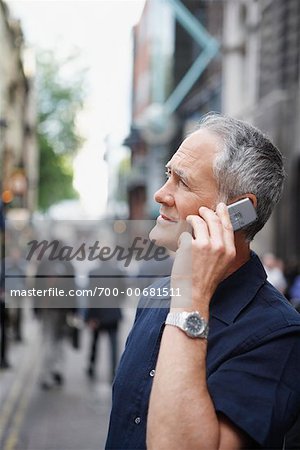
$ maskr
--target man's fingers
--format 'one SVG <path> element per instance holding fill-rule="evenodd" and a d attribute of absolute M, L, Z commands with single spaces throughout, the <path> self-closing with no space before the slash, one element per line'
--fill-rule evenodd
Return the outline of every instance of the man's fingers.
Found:
<path fill-rule="evenodd" d="M 200 216 L 194 215 L 191 215 L 187 216 L 186 221 L 192 226 L 194 238 L 200 243 L 208 244 L 209 240 L 209 235 L 207 223 Z"/>
<path fill-rule="evenodd" d="M 227 206 L 223 203 L 219 203 L 217 206 L 216 211 L 216 213 L 220 220 L 222 224 L 224 231 L 229 235 L 233 235 L 233 229 L 228 210 Z"/>
<path fill-rule="evenodd" d="M 205 248 L 209 247 L 220 254 L 225 253 L 234 257 L 235 253 L 234 234 L 227 207 L 224 203 L 220 203 L 217 207 L 215 212 L 206 207 L 199 207 L 199 216 L 195 215 L 187 216 L 186 220 L 191 226 L 193 230 L 193 236 L 196 242 L 195 243 L 201 247 Z M 178 243 L 180 247 L 191 244 L 191 237 L 190 233 L 184 232 L 180 237 Z"/>
<path fill-rule="evenodd" d="M 206 207 L 200 207 L 199 209 L 199 213 L 207 223 L 209 234 L 213 244 L 217 246 L 222 246 L 223 242 L 223 233 L 222 224 L 219 217 L 218 216 L 215 212 L 210 209 Z"/>

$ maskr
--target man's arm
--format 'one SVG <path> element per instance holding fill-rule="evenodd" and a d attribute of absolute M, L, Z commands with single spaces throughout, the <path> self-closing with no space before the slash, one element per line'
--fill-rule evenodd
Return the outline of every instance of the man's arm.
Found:
<path fill-rule="evenodd" d="M 184 449 L 191 450 L 238 450 L 246 447 L 247 436 L 242 432 L 224 416 L 217 416 L 213 403 L 208 391 L 206 380 L 206 361 L 207 343 L 206 339 L 192 339 L 176 327 L 167 325 L 163 333 L 149 406 L 147 430 L 147 449 L 154 450 Z M 216 287 L 228 272 L 235 257 L 234 237 L 229 217 L 225 205 L 219 205 L 216 214 L 206 208 L 200 208 L 201 217 L 191 215 L 188 220 L 192 224 L 194 237 L 182 234 L 173 269 L 171 286 L 182 290 L 185 296 L 190 296 L 188 306 L 180 309 L 172 298 L 171 311 L 196 310 L 207 320 L 209 315 L 209 304 Z M 192 290 L 187 287 L 187 261 L 192 258 Z"/>
<path fill-rule="evenodd" d="M 148 418 L 147 437 L 147 449 L 152 450 L 168 450 L 172 449 L 189 450 L 235 450 L 246 448 L 246 437 L 225 416 L 221 417 L 217 416 L 207 388 L 205 359 L 206 353 L 206 339 L 192 339 L 188 337 L 178 328 L 167 326 L 164 331 L 151 395 Z"/>

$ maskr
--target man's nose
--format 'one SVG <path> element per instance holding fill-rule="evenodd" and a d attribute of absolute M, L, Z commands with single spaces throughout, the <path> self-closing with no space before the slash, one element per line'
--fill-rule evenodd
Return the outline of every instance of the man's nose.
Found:
<path fill-rule="evenodd" d="M 154 196 L 154 200 L 158 203 L 165 204 L 168 206 L 173 206 L 174 202 L 174 198 L 173 195 L 168 186 L 168 180 L 160 189 L 155 192 Z"/>

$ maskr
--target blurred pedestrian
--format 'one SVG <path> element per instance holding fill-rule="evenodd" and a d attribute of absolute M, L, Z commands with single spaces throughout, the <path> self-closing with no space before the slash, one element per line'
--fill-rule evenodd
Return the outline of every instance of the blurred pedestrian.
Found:
<path fill-rule="evenodd" d="M 293 258 L 288 262 L 285 275 L 286 275 L 287 283 L 286 296 L 291 303 L 300 314 L 300 266 L 298 258 Z M 300 450 L 300 414 L 298 418 L 293 426 L 286 435 L 286 439 L 285 446 L 284 450 Z"/>
<path fill-rule="evenodd" d="M 8 360 L 8 350 L 7 346 L 8 342 L 7 337 L 7 310 L 5 307 L 5 242 L 6 238 L 5 233 L 5 222 L 4 205 L 0 199 L 0 262 L 1 267 L 0 276 L 0 369 L 6 369 L 10 367 L 10 364 Z"/>
<path fill-rule="evenodd" d="M 294 257 L 290 259 L 289 259 L 285 265 L 284 275 L 287 282 L 287 285 L 285 293 L 286 298 L 289 300 L 291 299 L 290 294 L 290 289 L 293 284 L 295 279 L 300 273 L 300 264 L 298 260 L 298 258 Z"/>
<path fill-rule="evenodd" d="M 110 381 L 113 380 L 118 360 L 118 337 L 119 325 L 122 315 L 120 307 L 125 298 L 126 286 L 124 278 L 124 272 L 118 268 L 116 262 L 110 261 L 104 261 L 99 264 L 97 268 L 91 271 L 89 275 L 89 284 L 88 288 L 93 292 L 97 292 L 95 296 L 89 298 L 89 307 L 86 312 L 86 320 L 91 330 L 91 338 L 88 359 L 87 375 L 92 379 L 95 377 L 98 357 L 99 338 L 102 333 L 106 333 L 109 339 L 110 353 Z M 100 295 L 100 289 L 102 289 L 102 294 Z"/>
<path fill-rule="evenodd" d="M 272 253 L 268 253 L 263 256 L 262 260 L 265 270 L 267 274 L 267 280 L 280 292 L 284 294 L 287 286 L 287 282 L 284 275 L 283 266 L 283 262 Z"/>
<path fill-rule="evenodd" d="M 294 278 L 294 279 L 289 289 L 288 293 L 291 304 L 296 308 L 299 313 L 300 311 L 300 274 L 298 271 L 298 273 Z"/>
<path fill-rule="evenodd" d="M 6 279 L 5 284 L 6 297 L 9 309 L 10 323 L 10 328 L 12 332 L 12 336 L 17 342 L 21 342 L 23 340 L 22 325 L 23 317 L 24 299 L 26 298 L 21 296 L 17 297 L 11 297 L 11 291 L 16 289 L 21 291 L 26 288 L 26 265 L 19 248 L 17 247 L 10 248 L 10 253 L 5 262 L 5 275 Z"/>
<path fill-rule="evenodd" d="M 70 312 L 74 312 L 76 308 L 76 299 L 67 295 L 62 297 L 52 296 L 51 290 L 49 293 L 42 297 L 36 297 L 35 309 L 37 316 L 41 319 L 42 345 L 43 357 L 40 378 L 40 385 L 42 389 L 47 390 L 64 383 L 64 365 L 65 361 L 64 352 L 64 341 L 67 335 L 68 331 L 67 319 Z M 55 260 L 50 260 L 49 252 L 44 254 L 42 259 L 38 266 L 36 274 L 36 289 L 48 290 L 50 288 L 62 290 L 67 294 L 71 289 L 75 289 L 75 279 L 74 270 L 71 262 L 59 258 Z"/>

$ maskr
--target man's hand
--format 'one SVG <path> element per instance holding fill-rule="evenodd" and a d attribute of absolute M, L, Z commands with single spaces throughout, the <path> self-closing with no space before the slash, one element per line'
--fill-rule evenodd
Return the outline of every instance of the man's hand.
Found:
<path fill-rule="evenodd" d="M 179 244 L 174 263 L 171 278 L 171 286 L 174 292 L 180 292 L 181 297 L 173 297 L 171 307 L 198 310 L 203 313 L 208 312 L 209 302 L 218 284 L 226 277 L 235 258 L 236 252 L 234 241 L 234 235 L 232 226 L 227 208 L 224 203 L 219 203 L 215 212 L 205 207 L 199 208 L 199 216 L 195 215 L 188 216 L 186 220 L 192 226 L 192 234 L 186 232 L 182 233 L 179 239 Z"/>

